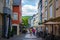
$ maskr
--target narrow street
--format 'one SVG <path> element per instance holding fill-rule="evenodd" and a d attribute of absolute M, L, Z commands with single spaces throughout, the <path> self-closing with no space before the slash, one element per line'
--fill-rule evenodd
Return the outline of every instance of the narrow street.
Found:
<path fill-rule="evenodd" d="M 32 36 L 29 34 L 20 34 L 22 35 L 12 37 L 9 39 L 0 39 L 3 40 L 42 40 L 42 38 L 37 38 L 36 36 L 32 35 Z"/>
<path fill-rule="evenodd" d="M 0 40 L 60 40 L 60 0 L 0 0 Z"/>
<path fill-rule="evenodd" d="M 11 40 L 42 40 L 42 38 L 37 38 L 36 36 L 32 35 L 32 36 L 29 34 L 22 34 L 22 35 L 15 38 L 8 39 Z"/>
<path fill-rule="evenodd" d="M 30 34 L 26 34 L 23 40 L 42 40 L 42 38 L 37 38 L 37 37 L 33 35 L 31 36 Z"/>

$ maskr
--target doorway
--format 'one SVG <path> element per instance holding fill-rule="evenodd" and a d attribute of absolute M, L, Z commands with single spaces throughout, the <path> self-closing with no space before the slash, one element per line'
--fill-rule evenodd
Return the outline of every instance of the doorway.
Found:
<path fill-rule="evenodd" d="M 13 26 L 13 34 L 17 34 L 17 26 Z"/>

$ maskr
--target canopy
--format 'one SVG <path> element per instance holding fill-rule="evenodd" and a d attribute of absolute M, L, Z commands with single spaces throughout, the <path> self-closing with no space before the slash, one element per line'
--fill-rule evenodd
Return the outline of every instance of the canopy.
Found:
<path fill-rule="evenodd" d="M 60 24 L 60 22 L 46 22 L 48 23 L 44 23 L 47 24 Z"/>

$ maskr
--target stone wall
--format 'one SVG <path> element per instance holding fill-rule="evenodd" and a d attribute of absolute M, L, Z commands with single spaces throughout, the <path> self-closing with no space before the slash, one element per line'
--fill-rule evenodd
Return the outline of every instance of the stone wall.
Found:
<path fill-rule="evenodd" d="M 3 8 L 4 4 L 3 6 L 3 0 L 0 0 L 0 13 L 3 13 Z"/>

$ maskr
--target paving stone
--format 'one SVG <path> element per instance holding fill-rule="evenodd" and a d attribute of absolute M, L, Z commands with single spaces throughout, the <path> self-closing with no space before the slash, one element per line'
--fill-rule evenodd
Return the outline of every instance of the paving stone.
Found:
<path fill-rule="evenodd" d="M 42 38 L 37 38 L 36 36 L 32 35 L 32 36 L 29 34 L 20 34 L 22 35 L 12 37 L 9 39 L 0 39 L 1 40 L 42 40 Z"/>

